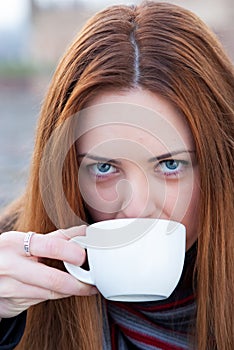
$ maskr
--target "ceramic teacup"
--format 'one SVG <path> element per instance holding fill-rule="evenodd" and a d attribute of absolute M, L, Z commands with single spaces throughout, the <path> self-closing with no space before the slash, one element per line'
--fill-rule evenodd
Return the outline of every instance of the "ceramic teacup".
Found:
<path fill-rule="evenodd" d="M 160 300 L 168 298 L 175 288 L 181 276 L 184 264 L 186 240 L 186 231 L 184 225 L 174 221 L 159 219 L 137 218 L 131 219 L 118 219 L 98 222 L 87 227 L 86 236 L 75 236 L 72 240 L 87 249 L 87 256 L 90 270 L 88 271 L 80 267 L 64 262 L 67 271 L 81 281 L 86 283 L 95 285 L 104 297 L 111 300 L 133 302 Z"/>

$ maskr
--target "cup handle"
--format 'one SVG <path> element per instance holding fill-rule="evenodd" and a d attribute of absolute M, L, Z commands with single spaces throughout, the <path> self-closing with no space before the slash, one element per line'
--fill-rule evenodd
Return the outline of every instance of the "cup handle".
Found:
<path fill-rule="evenodd" d="M 95 285 L 95 283 L 91 276 L 91 271 L 88 271 L 79 266 L 68 263 L 64 261 L 64 265 L 68 272 L 76 278 L 82 282 L 93 285 Z M 73 241 L 74 241 L 84 248 L 86 248 L 85 240 L 86 236 L 79 236 L 71 239 Z"/>

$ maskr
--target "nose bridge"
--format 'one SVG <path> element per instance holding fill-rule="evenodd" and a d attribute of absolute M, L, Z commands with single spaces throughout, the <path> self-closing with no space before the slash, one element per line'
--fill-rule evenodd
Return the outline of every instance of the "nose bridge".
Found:
<path fill-rule="evenodd" d="M 135 171 L 130 173 L 126 178 L 128 189 L 123 192 L 122 212 L 125 216 L 129 217 L 133 217 L 146 216 L 151 214 L 152 206 L 150 194 L 150 185 L 149 180 L 146 173 L 139 166 Z"/>

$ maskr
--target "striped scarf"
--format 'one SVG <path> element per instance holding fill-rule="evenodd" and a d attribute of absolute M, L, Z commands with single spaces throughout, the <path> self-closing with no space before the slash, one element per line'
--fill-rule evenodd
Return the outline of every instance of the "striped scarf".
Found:
<path fill-rule="evenodd" d="M 105 305 L 104 350 L 121 350 L 134 349 L 151 350 L 155 349 L 166 350 L 190 350 L 194 348 L 192 345 L 192 335 L 195 329 L 196 317 L 196 304 L 192 286 L 192 275 L 196 254 L 196 248 L 194 245 L 186 254 L 185 262 L 182 276 L 178 285 L 170 297 L 163 301 L 134 303 L 105 301 Z"/>

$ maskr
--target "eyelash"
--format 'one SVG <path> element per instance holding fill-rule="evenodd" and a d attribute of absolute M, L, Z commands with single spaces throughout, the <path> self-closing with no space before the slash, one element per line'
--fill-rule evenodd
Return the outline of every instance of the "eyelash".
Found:
<path fill-rule="evenodd" d="M 188 166 L 189 162 L 184 160 L 167 159 L 159 162 L 154 168 L 156 173 L 163 174 L 163 176 L 170 177 L 168 176 L 178 177 L 178 175 L 184 171 L 187 166 Z M 89 165 L 88 164 L 88 169 L 96 179 L 106 179 L 112 175 L 118 173 L 118 171 L 116 167 L 111 164 L 107 162 L 108 163 L 96 163 Z M 166 166 L 166 163 L 177 163 L 177 165 L 176 169 L 171 169 L 174 171 L 167 171 L 163 170 L 163 166 Z M 104 173 L 96 173 L 101 170 L 97 170 L 98 166 L 109 166 L 108 172 Z M 110 171 L 113 167 L 114 171 Z"/>
<path fill-rule="evenodd" d="M 113 174 L 118 172 L 117 170 L 112 164 L 108 163 L 93 163 L 95 164 L 88 165 L 88 169 L 92 174 L 94 176 L 98 179 L 103 179 L 108 177 L 112 175 Z M 97 175 L 96 170 L 99 171 L 101 170 L 96 169 L 95 171 L 95 167 L 97 168 L 99 166 L 104 166 L 102 165 L 106 166 L 107 164 L 110 168 L 114 168 L 115 170 L 109 173 L 98 174 Z"/>
<path fill-rule="evenodd" d="M 166 160 L 160 161 L 158 165 L 155 168 L 155 172 L 163 173 L 163 175 L 168 177 L 171 176 L 177 177 L 178 175 L 184 171 L 185 171 L 186 167 L 188 167 L 189 163 L 188 161 L 182 160 L 168 159 Z M 170 169 L 174 171 L 163 171 L 163 166 L 166 166 L 166 163 L 170 163 L 168 162 L 173 163 L 177 163 L 177 165 L 176 169 Z M 157 171 L 158 167 L 160 169 L 161 167 L 162 171 Z"/>

